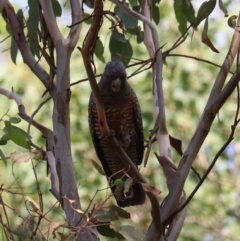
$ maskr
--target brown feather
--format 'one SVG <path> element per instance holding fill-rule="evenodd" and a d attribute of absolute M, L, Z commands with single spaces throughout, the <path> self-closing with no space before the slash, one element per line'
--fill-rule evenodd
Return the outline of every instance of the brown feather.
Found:
<path fill-rule="evenodd" d="M 114 60 L 108 64 L 102 77 L 99 83 L 99 87 L 109 129 L 113 131 L 116 138 L 125 151 L 136 166 L 142 163 L 144 147 L 144 142 L 141 112 L 135 92 L 127 82 L 126 79 L 126 75 L 124 67 L 120 61 Z M 124 170 L 130 176 L 121 160 L 119 158 L 116 152 L 112 149 L 107 137 L 103 136 L 99 127 L 97 111 L 93 96 L 91 95 L 89 103 L 89 122 L 90 130 L 95 148 L 98 156 L 103 166 L 105 172 L 108 178 L 112 177 L 110 185 L 118 178 L 126 180 L 127 176 L 119 170 Z M 126 206 L 142 204 L 145 200 L 145 193 L 140 184 L 136 183 L 133 176 L 133 184 L 131 188 L 132 192 L 129 197 L 122 194 L 120 200 L 117 200 L 118 205 L 124 207 Z M 117 78 L 121 79 L 121 86 L 118 92 L 111 90 L 111 82 Z M 116 187 L 112 187 L 113 194 Z"/>

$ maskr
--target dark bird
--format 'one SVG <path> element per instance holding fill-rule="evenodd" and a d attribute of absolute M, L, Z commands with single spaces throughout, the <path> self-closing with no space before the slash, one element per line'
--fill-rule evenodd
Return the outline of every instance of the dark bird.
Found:
<path fill-rule="evenodd" d="M 103 104 L 108 125 L 110 129 L 122 147 L 136 166 L 141 164 L 143 158 L 144 146 L 144 140 L 141 111 L 137 97 L 134 91 L 128 83 L 125 69 L 123 63 L 116 59 L 107 64 L 104 72 L 98 84 Z M 93 94 L 91 94 L 89 102 L 89 126 L 94 146 L 99 159 L 101 162 L 105 173 L 109 181 L 110 186 L 113 193 L 119 206 L 123 207 L 143 204 L 145 200 L 145 193 L 140 184 L 136 182 L 127 170 L 121 160 L 111 146 L 109 142 L 109 138 L 105 137 L 101 132 L 98 121 L 98 116 Z M 124 182 L 128 178 L 127 175 L 131 177 L 133 181 L 128 193 L 126 193 L 121 189 L 121 195 L 115 195 L 116 188 L 113 184 L 116 179 L 122 179 Z"/>

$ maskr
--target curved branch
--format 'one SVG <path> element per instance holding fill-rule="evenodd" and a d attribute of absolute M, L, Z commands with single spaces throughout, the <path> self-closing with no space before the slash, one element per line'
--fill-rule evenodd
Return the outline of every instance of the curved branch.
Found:
<path fill-rule="evenodd" d="M 81 31 L 82 23 L 80 23 L 83 17 L 82 14 L 82 10 L 80 5 L 80 1 L 76 0 L 70 0 L 71 9 L 72 17 L 72 24 L 71 22 L 72 27 L 71 28 L 68 36 L 69 44 L 71 47 L 75 47 L 78 41 L 80 32 Z M 79 22 L 79 24 L 75 24 Z"/>
<path fill-rule="evenodd" d="M 194 60 L 206 63 L 216 67 L 221 68 L 222 66 L 208 60 L 204 59 L 189 55 L 181 54 L 167 54 L 166 57 L 181 57 L 185 58 L 194 59 Z M 229 71 L 229 73 L 233 74 L 233 72 Z M 163 54 L 164 56 L 164 53 Z"/>
<path fill-rule="evenodd" d="M 22 101 L 20 96 L 19 95 L 15 93 L 2 88 L 0 88 L 0 94 L 5 96 L 9 99 L 11 100 L 12 98 L 16 103 L 18 107 L 19 113 L 19 114 L 22 118 L 23 119 L 29 123 L 31 122 L 31 124 L 39 130 L 45 137 L 49 136 L 49 132 L 51 132 L 51 130 L 47 128 L 31 118 L 26 112 L 25 109 L 25 107 Z"/>

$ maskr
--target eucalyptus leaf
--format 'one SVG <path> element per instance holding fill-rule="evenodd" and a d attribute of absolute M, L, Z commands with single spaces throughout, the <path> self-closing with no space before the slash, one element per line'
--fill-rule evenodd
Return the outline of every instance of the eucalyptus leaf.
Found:
<path fill-rule="evenodd" d="M 113 37 L 113 34 L 110 38 L 109 47 L 111 53 L 111 57 L 112 59 L 120 55 L 127 58 L 123 58 L 122 61 L 123 61 L 125 65 L 129 65 L 128 64 L 133 54 L 133 50 L 131 45 L 129 41 L 127 41 L 124 43 L 120 41 Z"/>
<path fill-rule="evenodd" d="M 28 133 L 16 126 L 13 125 L 12 126 L 10 121 L 4 121 L 5 126 L 3 130 L 9 137 L 9 139 L 13 141 L 13 142 L 19 146 L 23 147 L 24 148 L 29 149 L 29 144 L 28 146 L 27 140 L 31 139 L 31 137 Z"/>
<path fill-rule="evenodd" d="M 52 0 L 52 3 L 54 14 L 56 17 L 61 17 L 62 13 L 62 8 L 59 2 L 60 1 L 54 0 Z"/>
<path fill-rule="evenodd" d="M 114 211 L 112 212 L 117 212 L 119 217 L 126 219 L 129 219 L 130 217 L 130 213 L 125 210 L 124 209 L 119 207 L 115 205 L 111 205 L 109 208 L 109 210 Z"/>
<path fill-rule="evenodd" d="M 7 160 L 4 154 L 0 148 L 0 154 L 1 160 L 5 163 L 3 164 L 7 165 Z"/>
<path fill-rule="evenodd" d="M 197 16 L 193 25 L 193 27 L 197 27 L 200 23 L 210 15 L 214 9 L 216 5 L 216 0 L 211 0 L 203 2 L 198 11 Z"/>
<path fill-rule="evenodd" d="M 37 1 L 29 0 L 28 0 L 29 14 L 29 19 L 32 21 L 34 19 L 38 21 L 39 21 L 39 5 Z"/>
<path fill-rule="evenodd" d="M 117 5 L 116 5 L 114 9 L 115 14 L 118 15 L 118 16 L 126 27 L 130 28 L 134 28 L 136 27 L 138 23 L 138 19 L 134 17 L 127 12 L 122 8 Z M 127 6 L 127 7 L 129 6 L 128 3 L 125 2 L 121 3 Z"/>
<path fill-rule="evenodd" d="M 119 31 L 114 30 L 112 33 L 112 37 L 113 37 L 118 41 L 125 43 L 126 43 L 127 40 L 126 39 L 124 34 L 117 32 Z"/>
<path fill-rule="evenodd" d="M 187 20 L 184 14 L 183 13 L 182 9 L 180 4 L 174 2 L 174 10 L 177 21 L 179 25 L 178 24 L 178 28 L 181 34 L 182 32 L 182 34 L 186 31 L 187 27 Z"/>
<path fill-rule="evenodd" d="M 225 6 L 222 1 L 222 0 L 217 1 L 219 2 L 219 7 L 222 11 L 224 13 L 224 17 L 228 17 L 228 15 L 229 17 L 228 12 Z"/>
<path fill-rule="evenodd" d="M 152 5 L 152 17 L 155 23 L 158 24 L 160 20 L 160 16 L 159 7 L 155 5 Z"/>
<path fill-rule="evenodd" d="M 24 17 L 22 9 L 19 9 L 17 12 L 17 16 L 22 26 L 24 26 Z"/>
<path fill-rule="evenodd" d="M 98 163 L 93 160 L 92 159 L 92 163 L 95 168 L 96 170 L 97 168 L 97 170 L 101 175 L 106 176 L 103 170 L 102 169 L 102 168 Z"/>
<path fill-rule="evenodd" d="M 105 63 L 105 59 L 103 55 L 104 51 L 104 47 L 102 41 L 99 39 L 98 39 L 96 44 L 94 52 L 98 59 L 102 61 L 104 63 Z"/>
<path fill-rule="evenodd" d="M 14 64 L 16 64 L 17 55 L 18 51 L 18 47 L 13 37 L 11 37 L 11 42 L 10 53 L 11 59 Z"/>
<path fill-rule="evenodd" d="M 115 237 L 119 239 L 124 239 L 122 235 L 114 230 L 114 229 L 110 227 L 110 224 L 102 224 L 100 225 L 96 225 L 96 227 L 99 233 L 104 236 L 108 237 L 115 238 Z"/>
<path fill-rule="evenodd" d="M 21 122 L 21 118 L 17 117 L 10 117 L 9 120 L 11 123 L 16 124 L 20 122 Z"/>

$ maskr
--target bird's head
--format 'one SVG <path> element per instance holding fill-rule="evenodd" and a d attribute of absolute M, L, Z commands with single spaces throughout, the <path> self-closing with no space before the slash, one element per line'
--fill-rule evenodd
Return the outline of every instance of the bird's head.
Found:
<path fill-rule="evenodd" d="M 127 78 L 125 68 L 122 62 L 117 59 L 115 59 L 107 64 L 105 68 L 104 72 L 100 81 L 101 89 L 105 92 L 106 90 L 106 93 L 119 93 L 124 92 L 125 88 L 126 90 L 127 82 Z"/>

